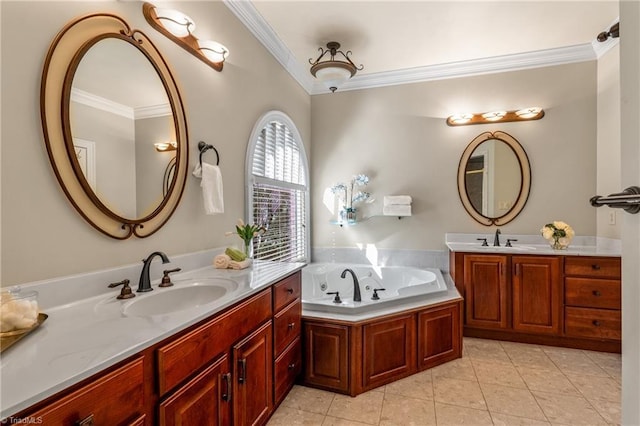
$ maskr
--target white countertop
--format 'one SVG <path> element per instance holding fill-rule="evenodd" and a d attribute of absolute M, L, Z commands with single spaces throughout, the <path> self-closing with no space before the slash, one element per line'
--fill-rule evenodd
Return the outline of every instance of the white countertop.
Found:
<path fill-rule="evenodd" d="M 133 300 L 150 297 L 164 290 L 153 285 L 154 291 L 142 294 L 136 293 L 135 299 L 117 300 L 118 288 L 93 296 L 62 305 L 46 307 L 42 310 L 50 317 L 39 328 L 4 352 L 0 359 L 0 406 L 0 419 L 4 419 L 96 373 L 101 371 L 182 330 L 254 294 L 304 267 L 303 263 L 279 263 L 255 261 L 252 267 L 242 271 L 218 270 L 211 266 L 171 275 L 176 287 L 196 279 L 223 278 L 235 281 L 239 287 L 221 299 L 209 304 L 168 314 L 144 317 L 128 317 L 123 314 L 123 306 Z M 135 293 L 136 284 L 132 282 L 131 286 Z"/>
<path fill-rule="evenodd" d="M 619 240 L 592 237 L 576 236 L 566 250 L 555 250 L 551 248 L 549 243 L 540 235 L 519 235 L 500 234 L 500 247 L 493 247 L 494 234 L 477 234 L 447 233 L 445 239 L 446 244 L 450 251 L 459 252 L 514 254 L 547 255 L 593 256 L 621 257 L 621 244 Z M 505 246 L 507 239 L 515 239 L 510 248 Z M 479 238 L 486 238 L 489 246 L 482 246 L 482 241 L 478 241 Z"/>

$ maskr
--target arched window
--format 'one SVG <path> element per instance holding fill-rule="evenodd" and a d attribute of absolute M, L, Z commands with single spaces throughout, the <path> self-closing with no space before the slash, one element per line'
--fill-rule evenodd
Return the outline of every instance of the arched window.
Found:
<path fill-rule="evenodd" d="M 246 216 L 249 222 L 263 226 L 267 231 L 258 238 L 254 238 L 254 257 L 258 259 L 281 261 L 307 261 L 309 257 L 309 234 L 307 225 L 309 217 L 308 163 L 301 137 L 292 120 L 281 111 L 270 111 L 263 115 L 255 125 L 249 141 L 246 160 L 247 208 Z"/>

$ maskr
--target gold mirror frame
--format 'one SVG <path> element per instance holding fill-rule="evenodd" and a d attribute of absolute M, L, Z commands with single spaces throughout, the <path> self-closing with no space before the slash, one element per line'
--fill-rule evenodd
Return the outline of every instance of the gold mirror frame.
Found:
<path fill-rule="evenodd" d="M 495 132 L 485 132 L 475 137 L 466 148 L 462 155 L 459 163 L 457 180 L 459 196 L 465 209 L 473 219 L 485 226 L 495 225 L 500 226 L 508 223 L 514 219 L 523 209 L 528 199 L 531 183 L 531 173 L 530 164 L 526 153 L 524 149 L 517 140 L 505 132 L 497 131 Z M 492 139 L 498 140 L 508 145 L 513 151 L 517 158 L 520 167 L 521 175 L 521 179 L 520 190 L 517 198 L 510 209 L 504 215 L 497 217 L 488 217 L 483 215 L 474 208 L 469 197 L 465 183 L 467 163 L 471 157 L 475 149 L 484 142 Z"/>
<path fill-rule="evenodd" d="M 57 178 L 66 196 L 81 216 L 96 229 L 112 238 L 123 240 L 133 236 L 142 238 L 150 236 L 163 226 L 178 206 L 186 182 L 188 162 L 188 141 L 186 119 L 182 100 L 175 80 L 164 58 L 144 33 L 129 26 L 122 18 L 112 14 L 98 13 L 78 18 L 65 26 L 54 39 L 46 56 L 41 83 L 41 116 L 45 142 L 50 161 Z M 136 47 L 152 64 L 164 86 L 171 106 L 177 141 L 175 178 L 162 202 L 153 212 L 142 218 L 127 218 L 119 216 L 101 202 L 88 184 L 81 170 L 74 151 L 68 112 L 73 75 L 84 53 L 99 41 L 110 37 L 120 39 Z"/>

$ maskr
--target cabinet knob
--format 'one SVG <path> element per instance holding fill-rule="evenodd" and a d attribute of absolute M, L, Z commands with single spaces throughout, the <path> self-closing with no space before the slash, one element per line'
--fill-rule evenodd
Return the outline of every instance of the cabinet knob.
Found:
<path fill-rule="evenodd" d="M 291 322 L 293 323 L 289 323 L 288 326 L 288 327 L 291 331 L 295 326 L 295 323 Z"/>
<path fill-rule="evenodd" d="M 600 268 L 600 265 L 596 264 L 593 264 L 591 265 L 593 270 L 600 270 L 601 266 Z"/>
<path fill-rule="evenodd" d="M 287 288 L 286 290 L 289 294 L 293 294 L 294 290 L 293 288 Z"/>
<path fill-rule="evenodd" d="M 77 421 L 76 424 L 78 426 L 94 426 L 94 418 L 93 414 L 90 414 L 90 415 L 86 417 L 83 419 Z"/>
<path fill-rule="evenodd" d="M 592 293 L 595 296 L 601 296 L 601 292 L 598 290 L 593 290 Z"/>
<path fill-rule="evenodd" d="M 288 365 L 288 369 L 291 370 L 295 369 L 296 365 L 296 363 L 291 363 Z"/>
<path fill-rule="evenodd" d="M 594 320 L 593 319 L 592 324 L 597 327 L 601 325 L 600 321 L 598 320 Z"/>

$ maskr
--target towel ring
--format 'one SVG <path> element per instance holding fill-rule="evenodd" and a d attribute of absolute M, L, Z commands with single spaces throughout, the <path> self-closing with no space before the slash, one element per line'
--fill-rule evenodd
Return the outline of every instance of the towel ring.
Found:
<path fill-rule="evenodd" d="M 198 148 L 200 152 L 199 158 L 200 166 L 202 166 L 202 157 L 203 153 L 210 149 L 213 149 L 216 155 L 217 160 L 216 161 L 216 165 L 219 165 L 220 160 L 220 156 L 217 150 L 214 146 L 204 143 L 206 142 L 200 141 L 198 144 Z"/>

